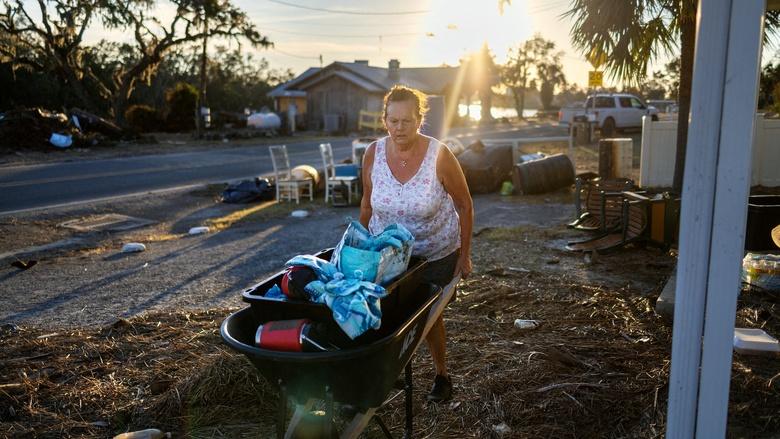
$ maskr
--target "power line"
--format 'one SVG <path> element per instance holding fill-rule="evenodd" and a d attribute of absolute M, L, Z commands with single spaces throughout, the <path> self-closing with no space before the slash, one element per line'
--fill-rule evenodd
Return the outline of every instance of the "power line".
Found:
<path fill-rule="evenodd" d="M 320 60 L 320 56 L 305 56 L 293 54 L 279 49 L 275 47 L 274 46 L 273 50 L 280 53 L 281 54 L 292 57 L 300 59 L 311 59 Z"/>
<path fill-rule="evenodd" d="M 298 36 L 307 36 L 331 38 L 369 38 L 388 37 L 411 36 L 432 36 L 432 33 L 416 32 L 389 34 L 325 34 L 294 32 L 276 29 L 265 27 L 263 30 Z"/>
<path fill-rule="evenodd" d="M 280 4 L 291 7 L 315 11 L 333 13 L 341 14 L 358 15 L 388 16 L 397 15 L 412 15 L 428 13 L 430 10 L 417 10 L 393 12 L 370 12 L 358 11 L 336 10 L 332 9 L 311 7 L 288 2 L 280 0 L 267 0 L 270 2 Z"/>

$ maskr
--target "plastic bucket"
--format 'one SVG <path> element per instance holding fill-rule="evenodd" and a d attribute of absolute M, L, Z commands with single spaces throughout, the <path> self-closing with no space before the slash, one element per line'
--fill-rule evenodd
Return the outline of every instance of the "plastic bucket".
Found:
<path fill-rule="evenodd" d="M 745 244 L 745 250 L 752 251 L 777 250 L 777 246 L 773 242 L 771 234 L 773 228 L 780 224 L 780 195 L 753 195 L 749 197 L 747 221 Z"/>

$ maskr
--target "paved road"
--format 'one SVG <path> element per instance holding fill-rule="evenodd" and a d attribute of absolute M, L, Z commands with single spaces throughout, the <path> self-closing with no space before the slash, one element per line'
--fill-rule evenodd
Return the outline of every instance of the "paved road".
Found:
<path fill-rule="evenodd" d="M 16 211 L 65 204 L 191 185 L 232 180 L 273 173 L 267 145 L 206 151 L 60 163 L 0 168 L 0 215 Z M 305 142 L 287 145 L 292 167 L 303 164 L 322 165 L 317 142 Z M 339 161 L 351 155 L 351 141 L 346 139 L 332 141 L 335 159 Z"/>
<path fill-rule="evenodd" d="M 267 146 L 256 146 L 206 151 L 60 163 L 0 168 L 0 215 L 21 211 L 97 200 L 105 198 L 169 189 L 183 186 L 233 180 L 273 173 Z M 566 134 L 562 128 L 544 125 L 512 129 L 508 128 L 487 130 L 469 129 L 454 130 L 452 134 L 458 137 L 467 145 L 477 138 L 530 137 Z M 321 161 L 317 142 L 303 142 L 295 144 L 287 144 L 292 166 L 303 164 L 315 164 L 318 168 Z M 351 139 L 343 138 L 331 142 L 337 162 L 351 155 Z"/>

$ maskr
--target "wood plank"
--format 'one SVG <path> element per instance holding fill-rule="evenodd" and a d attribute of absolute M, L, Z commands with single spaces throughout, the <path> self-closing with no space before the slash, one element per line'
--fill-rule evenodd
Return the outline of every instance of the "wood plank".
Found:
<path fill-rule="evenodd" d="M 362 432 L 366 427 L 376 412 L 376 408 L 371 408 L 365 412 L 356 414 L 339 438 L 344 439 L 355 439 L 359 437 Z"/>

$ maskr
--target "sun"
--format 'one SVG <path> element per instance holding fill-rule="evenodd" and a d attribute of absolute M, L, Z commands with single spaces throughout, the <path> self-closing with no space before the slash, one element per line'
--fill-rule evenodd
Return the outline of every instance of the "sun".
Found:
<path fill-rule="evenodd" d="M 442 64 L 457 65 L 459 60 L 471 53 L 478 51 L 485 42 L 499 63 L 504 62 L 509 48 L 532 36 L 530 19 L 524 12 L 525 8 L 522 1 L 514 1 L 511 7 L 505 7 L 503 16 L 499 13 L 498 0 L 431 0 L 427 6 L 430 11 L 421 25 L 428 32 L 433 32 L 433 37 L 420 39 L 412 52 L 413 64 L 420 65 Z"/>

